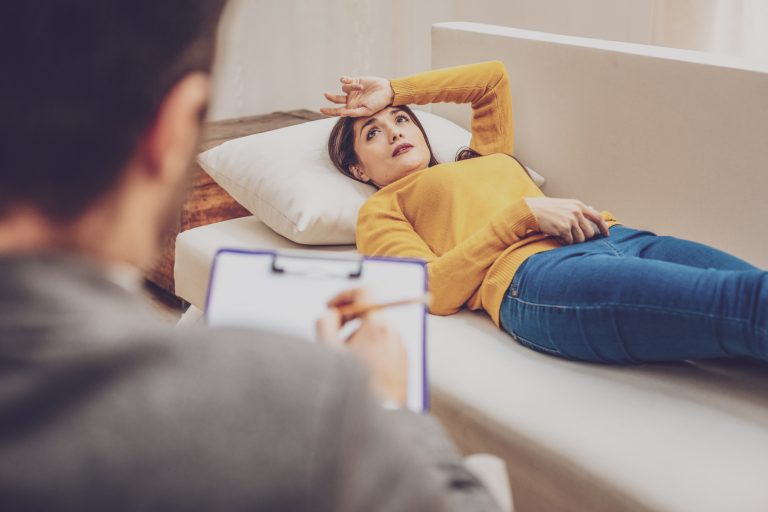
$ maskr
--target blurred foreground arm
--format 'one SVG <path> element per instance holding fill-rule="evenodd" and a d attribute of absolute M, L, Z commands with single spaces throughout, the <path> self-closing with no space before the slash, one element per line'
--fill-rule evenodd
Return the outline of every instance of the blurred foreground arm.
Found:
<path fill-rule="evenodd" d="M 318 337 L 322 343 L 353 356 L 369 371 L 363 371 L 360 365 L 343 401 L 344 411 L 338 422 L 340 430 L 340 481 L 345 490 L 332 505 L 332 510 L 424 510 L 459 510 L 498 511 L 498 506 L 476 477 L 467 469 L 452 443 L 437 422 L 427 415 L 415 413 L 405 409 L 388 412 L 371 399 L 368 380 L 380 399 L 404 404 L 407 381 L 407 363 L 404 349 L 398 335 L 370 315 L 363 317 L 361 327 L 346 340 L 338 339 L 338 330 L 343 322 L 334 307 L 365 299 L 365 293 L 358 289 L 341 295 L 332 301 L 329 315 L 318 322 Z"/>

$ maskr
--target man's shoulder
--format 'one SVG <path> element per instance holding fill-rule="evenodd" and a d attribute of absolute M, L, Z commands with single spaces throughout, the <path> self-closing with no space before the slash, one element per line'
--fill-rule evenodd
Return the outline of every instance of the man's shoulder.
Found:
<path fill-rule="evenodd" d="M 297 404 L 331 398 L 339 394 L 349 381 L 362 378 L 362 370 L 346 358 L 321 346 L 301 340 L 267 331 L 256 330 L 194 327 L 190 328 L 164 329 L 156 327 L 142 332 L 136 332 L 125 344 L 144 347 L 159 354 L 154 369 L 159 379 L 184 379 L 206 380 L 208 387 L 217 386 L 236 394 L 244 394 L 247 390 L 258 391 L 268 387 L 272 396 L 286 396 L 292 404 Z M 321 396 L 317 394 L 322 391 L 328 392 Z"/>
<path fill-rule="evenodd" d="M 290 509 L 304 509 L 309 492 L 318 492 L 313 483 L 324 472 L 331 472 L 341 446 L 339 420 L 364 402 L 354 390 L 365 385 L 364 371 L 344 357 L 308 343 L 264 332 L 222 329 L 173 329 L 154 326 L 105 340 L 60 340 L 63 346 L 36 361 L 49 371 L 29 373 L 35 389 L 51 390 L 46 396 L 21 393 L 13 398 L 26 412 L 17 430 L 11 421 L 2 432 L 27 442 L 7 444 L 1 452 L 0 469 L 14 467 L 14 483 L 31 485 L 43 478 L 50 484 L 85 500 L 89 506 L 124 501 L 123 509 L 131 509 L 137 496 L 155 503 L 209 500 L 216 494 L 194 482 L 226 489 L 233 499 L 257 502 L 276 495 Z M 61 460 L 45 456 L 65 448 L 68 456 Z M 97 474 L 88 469 L 95 463 L 100 469 Z M 285 502 L 292 495 L 297 502 Z"/>

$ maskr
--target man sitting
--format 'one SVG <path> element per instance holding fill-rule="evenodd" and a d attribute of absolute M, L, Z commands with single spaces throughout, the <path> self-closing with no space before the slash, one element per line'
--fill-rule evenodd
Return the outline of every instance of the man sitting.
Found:
<path fill-rule="evenodd" d="M 201 329 L 173 330 L 155 320 L 140 298 L 140 270 L 151 266 L 165 223 L 178 208 L 209 94 L 213 42 L 222 2 L 213 0 L 70 0 L 66 2 L 10 2 L 0 13 L 0 316 L 0 504 L 2 510 L 390 510 L 496 509 L 488 494 L 462 464 L 450 442 L 431 418 L 402 410 L 385 412 L 378 401 L 402 400 L 404 361 L 398 336 L 369 317 L 340 352 L 263 332 Z M 334 337 L 333 314 L 323 323 L 324 335 Z"/>

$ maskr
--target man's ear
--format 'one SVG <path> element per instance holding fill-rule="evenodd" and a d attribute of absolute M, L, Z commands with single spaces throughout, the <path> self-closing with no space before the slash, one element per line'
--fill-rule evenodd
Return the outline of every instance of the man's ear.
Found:
<path fill-rule="evenodd" d="M 370 177 L 367 176 L 359 164 L 352 164 L 349 169 L 353 176 L 358 180 L 366 183 L 370 181 Z"/>
<path fill-rule="evenodd" d="M 210 76 L 202 72 L 194 72 L 187 75 L 174 85 L 163 99 L 153 124 L 145 136 L 139 149 L 140 157 L 144 164 L 142 167 L 154 177 L 166 181 L 176 182 L 185 174 L 197 148 L 202 121 L 210 95 Z"/>

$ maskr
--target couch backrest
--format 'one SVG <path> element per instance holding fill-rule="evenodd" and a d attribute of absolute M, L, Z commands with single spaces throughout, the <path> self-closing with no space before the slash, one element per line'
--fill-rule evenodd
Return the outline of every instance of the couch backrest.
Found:
<path fill-rule="evenodd" d="M 564 36 L 472 23 L 440 23 L 432 27 L 432 64 L 434 68 L 494 59 L 504 61 L 511 78 L 517 156 L 548 179 L 545 190 L 550 197 L 575 197 L 599 209 L 608 209 L 629 226 L 696 240 L 727 250 L 763 268 L 768 268 L 768 71 L 734 58 L 689 51 Z M 468 128 L 468 108 L 440 104 L 432 109 Z"/>

